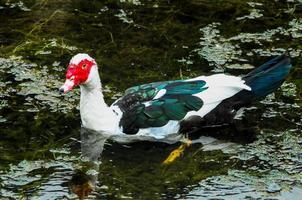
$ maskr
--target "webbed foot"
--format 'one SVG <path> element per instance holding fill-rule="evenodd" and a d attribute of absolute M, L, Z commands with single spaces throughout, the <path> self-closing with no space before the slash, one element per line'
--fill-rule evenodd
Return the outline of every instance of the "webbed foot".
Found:
<path fill-rule="evenodd" d="M 163 164 L 170 164 L 176 160 L 176 158 L 180 157 L 187 147 L 189 147 L 192 143 L 192 141 L 188 139 L 185 139 L 181 145 L 176 149 L 172 151 L 169 155 L 163 162 Z"/>

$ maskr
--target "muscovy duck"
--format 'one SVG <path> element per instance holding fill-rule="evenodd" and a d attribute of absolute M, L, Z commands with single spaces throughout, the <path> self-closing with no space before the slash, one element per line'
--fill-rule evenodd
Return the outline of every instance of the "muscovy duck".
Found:
<path fill-rule="evenodd" d="M 81 92 L 80 103 L 80 109 L 82 125 L 86 128 L 96 131 L 107 132 L 109 135 L 116 136 L 116 140 L 123 142 L 142 140 L 163 140 L 175 142 L 183 138 L 181 133 L 185 133 L 195 127 L 200 127 L 231 123 L 238 109 L 264 97 L 274 91 L 281 85 L 288 74 L 292 65 L 288 56 L 284 55 L 278 56 L 269 61 L 242 77 L 238 77 L 224 74 L 216 74 L 209 76 L 201 76 L 194 78 L 183 80 L 176 80 L 150 83 L 132 87 L 126 90 L 124 95 L 113 103 L 110 107 L 105 103 L 102 92 L 102 87 L 98 71 L 98 67 L 96 61 L 87 54 L 80 53 L 76 55 L 71 59 L 67 69 L 66 80 L 60 91 L 65 93 L 73 89 L 75 86 L 80 85 Z"/>

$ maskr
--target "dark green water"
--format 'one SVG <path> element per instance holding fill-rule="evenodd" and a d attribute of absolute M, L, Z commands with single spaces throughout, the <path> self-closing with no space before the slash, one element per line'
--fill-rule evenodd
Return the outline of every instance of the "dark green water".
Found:
<path fill-rule="evenodd" d="M 73 175 L 81 171 L 89 174 L 98 185 L 88 198 L 93 199 L 298 199 L 302 198 L 302 137 L 301 133 L 302 119 L 302 0 L 277 1 L 191 0 L 174 1 L 128 0 L 89 1 L 81 0 L 32 0 L 24 1 L 0 0 L 0 199 L 75 199 L 75 194 L 68 192 L 68 186 Z M 287 50 L 291 56 L 294 68 L 284 85 L 272 95 L 248 108 L 236 123 L 237 129 L 230 127 L 213 130 L 205 130 L 191 136 L 195 138 L 203 137 L 170 166 L 160 164 L 177 145 L 170 145 L 159 143 L 142 143 L 123 145 L 108 141 L 104 144 L 102 138 L 81 130 L 78 106 L 79 100 L 79 89 L 62 97 L 56 89 L 63 83 L 66 66 L 72 56 L 80 52 L 85 52 L 96 58 L 99 66 L 106 99 L 109 104 L 121 95 L 124 90 L 130 86 L 153 81 L 177 79 L 222 72 L 239 75 L 247 72 L 275 55 L 281 54 Z M 100 154 L 99 162 L 94 163 L 88 162 L 85 156 L 96 158 Z"/>

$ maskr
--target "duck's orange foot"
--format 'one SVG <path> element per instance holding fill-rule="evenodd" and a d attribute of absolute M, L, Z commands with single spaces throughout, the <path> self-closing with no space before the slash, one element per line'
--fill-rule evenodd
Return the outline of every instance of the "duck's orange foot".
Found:
<path fill-rule="evenodd" d="M 163 162 L 163 164 L 170 164 L 176 160 L 176 158 L 180 157 L 184 151 L 186 147 L 189 147 L 192 143 L 192 141 L 187 139 L 186 139 L 183 144 L 182 144 L 176 149 L 172 151 L 169 155 Z"/>

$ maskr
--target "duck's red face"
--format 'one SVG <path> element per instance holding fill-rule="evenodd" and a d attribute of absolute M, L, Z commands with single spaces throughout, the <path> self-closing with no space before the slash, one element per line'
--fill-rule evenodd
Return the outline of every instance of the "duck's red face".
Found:
<path fill-rule="evenodd" d="M 72 58 L 68 66 L 66 74 L 66 80 L 64 84 L 60 89 L 60 91 L 65 93 L 71 90 L 76 86 L 85 83 L 88 79 L 92 66 L 96 65 L 95 61 L 90 57 L 86 54 L 78 54 Z"/>

